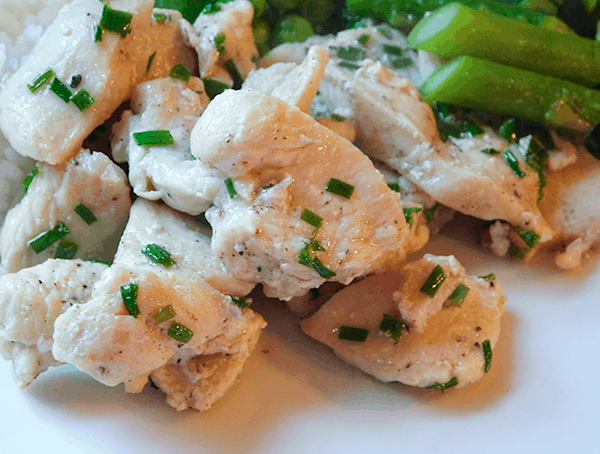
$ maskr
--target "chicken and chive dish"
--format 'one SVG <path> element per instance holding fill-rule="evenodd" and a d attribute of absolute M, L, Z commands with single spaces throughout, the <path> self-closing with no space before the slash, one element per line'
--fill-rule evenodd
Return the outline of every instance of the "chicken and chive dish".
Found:
<path fill-rule="evenodd" d="M 258 292 L 289 305 L 307 335 L 325 344 L 347 362 L 382 381 L 444 390 L 478 381 L 490 369 L 506 300 L 493 273 L 474 277 L 453 257 L 419 253 L 447 224 L 476 219 L 480 246 L 523 267 L 537 255 L 550 254 L 559 269 L 577 269 L 600 239 L 600 202 L 589 194 L 600 188 L 600 163 L 593 130 L 600 117 L 600 95 L 592 88 L 600 82 L 599 42 L 577 34 L 557 17 L 550 1 L 543 11 L 489 1 L 431 2 L 348 0 L 346 5 L 320 0 L 225 1 L 75 0 L 65 4 L 20 65 L 2 78 L 0 89 L 0 127 L 13 152 L 28 159 L 28 172 L 0 230 L 0 353 L 12 363 L 15 383 L 23 389 L 49 368 L 69 363 L 110 387 L 121 384 L 135 394 L 152 382 L 175 409 L 207 410 L 235 383 L 267 323 L 250 305 Z"/>

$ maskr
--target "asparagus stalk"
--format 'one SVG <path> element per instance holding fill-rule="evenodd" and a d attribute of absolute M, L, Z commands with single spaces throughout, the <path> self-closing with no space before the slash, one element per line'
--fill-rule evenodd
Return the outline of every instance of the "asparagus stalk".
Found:
<path fill-rule="evenodd" d="M 564 79 L 583 85 L 592 87 L 600 83 L 600 43 L 594 40 L 579 37 L 573 34 L 564 34 L 485 12 L 475 10 L 457 3 L 442 7 L 420 21 L 409 35 L 408 42 L 411 47 L 434 52 L 448 58 L 464 55 L 495 61 L 499 63 Z"/>
<path fill-rule="evenodd" d="M 426 13 L 453 2 L 457 2 L 480 10 L 489 11 L 507 17 L 563 32 L 572 31 L 565 23 L 553 16 L 541 13 L 525 7 L 506 4 L 491 0 L 346 0 L 347 7 L 354 13 L 360 16 L 365 16 L 388 21 L 391 25 L 400 26 L 405 24 L 407 14 L 421 18 Z"/>
<path fill-rule="evenodd" d="M 419 88 L 422 95 L 429 102 L 437 101 L 482 110 L 486 110 L 501 114 L 520 117 L 551 126 L 589 133 L 595 124 L 600 122 L 600 92 L 566 81 L 476 58 L 464 56 L 450 61 L 436 69 Z"/>

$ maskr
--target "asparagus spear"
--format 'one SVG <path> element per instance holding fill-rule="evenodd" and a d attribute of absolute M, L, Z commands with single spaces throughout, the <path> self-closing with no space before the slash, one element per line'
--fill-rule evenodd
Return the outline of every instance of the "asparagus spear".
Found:
<path fill-rule="evenodd" d="M 487 110 L 501 114 L 520 117 L 551 126 L 585 132 L 590 132 L 595 124 L 600 122 L 600 92 L 566 81 L 476 58 L 464 56 L 450 61 L 436 69 L 419 88 L 422 95 L 429 102 L 437 101 L 482 110 Z"/>
<path fill-rule="evenodd" d="M 407 13 L 420 18 L 426 13 L 453 2 L 457 2 L 480 10 L 489 11 L 507 17 L 563 32 L 571 30 L 565 23 L 555 17 L 523 7 L 501 3 L 493 0 L 346 0 L 347 7 L 355 14 L 385 20 L 392 25 L 399 26 L 404 25 Z"/>
<path fill-rule="evenodd" d="M 600 42 L 580 37 L 573 34 L 564 34 L 493 14 L 478 11 L 457 3 L 442 7 L 420 21 L 409 35 L 408 42 L 411 47 L 434 52 L 448 58 L 453 58 L 459 55 L 466 55 L 495 61 L 499 63 L 553 76 L 591 87 L 600 83 Z"/>

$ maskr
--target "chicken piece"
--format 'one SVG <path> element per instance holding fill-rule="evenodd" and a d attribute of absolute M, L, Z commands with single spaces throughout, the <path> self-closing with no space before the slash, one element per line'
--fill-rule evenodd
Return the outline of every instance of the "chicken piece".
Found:
<path fill-rule="evenodd" d="M 48 28 L 24 64 L 6 82 L 0 95 L 0 127 L 16 151 L 23 155 L 52 164 L 64 163 L 78 153 L 85 138 L 98 126 L 104 122 L 129 95 L 132 88 L 145 78 L 151 41 L 150 35 L 153 0 L 112 0 L 111 8 L 132 13 L 131 31 L 125 39 L 115 33 L 103 32 L 101 42 L 95 42 L 95 31 L 101 19 L 104 4 L 95 0 L 75 0 L 62 8 L 53 24 Z M 27 86 L 46 73 L 48 69 L 52 70 L 57 80 L 64 84 L 63 90 L 73 94 L 86 92 L 94 98 L 93 103 L 82 111 L 72 102 L 67 102 L 51 90 L 52 85 L 49 81 L 33 93 Z"/>
<path fill-rule="evenodd" d="M 557 172 L 547 172 L 547 185 L 545 190 L 546 194 L 540 203 L 540 209 L 556 233 L 556 242 L 566 244 L 566 248 L 555 257 L 557 266 L 563 269 L 571 269 L 578 268 L 581 264 L 582 258 L 588 251 L 592 247 L 600 242 L 600 204 L 595 196 L 589 196 L 600 190 L 600 163 L 588 153 L 583 151 L 578 154 L 577 162 Z"/>
<path fill-rule="evenodd" d="M 28 387 L 35 378 L 52 366 L 57 366 L 63 364 L 55 360 L 51 352 L 53 341 L 54 323 L 57 317 L 75 304 L 85 303 L 90 297 L 93 284 L 107 267 L 106 265 L 78 260 L 58 260 L 50 259 L 42 264 L 0 277 L 0 353 L 5 360 L 13 360 L 13 378 L 20 388 Z"/>
<path fill-rule="evenodd" d="M 255 45 L 252 24 L 254 9 L 251 2 L 247 0 L 234 0 L 229 2 L 214 4 L 212 13 L 201 13 L 192 26 L 188 23 L 182 23 L 182 29 L 189 45 L 196 49 L 199 59 L 200 74 L 202 78 L 211 78 L 227 83 L 232 87 L 236 82 L 232 69 L 227 67 L 230 65 L 234 66 L 242 79 L 246 78 L 252 69 L 257 68 L 254 62 L 258 57 L 258 51 Z"/>
<path fill-rule="evenodd" d="M 100 153 L 83 150 L 65 165 L 55 166 L 38 163 L 39 172 L 33 179 L 26 194 L 19 204 L 9 211 L 0 232 L 0 253 L 3 273 L 11 273 L 43 262 L 50 258 L 73 258 L 65 254 L 66 250 L 75 249 L 76 257 L 110 261 L 116 249 L 120 235 L 125 225 L 131 204 L 129 190 L 125 173 L 106 156 Z M 30 242 L 54 228 L 61 223 L 69 230 L 68 235 L 44 247 L 40 246 L 39 253 Z M 96 220 L 86 217 L 86 207 Z"/>
<path fill-rule="evenodd" d="M 348 141 L 333 133 L 299 110 L 274 97 L 250 90 L 224 92 L 213 100 L 193 130 L 191 142 L 193 155 L 224 172 L 229 178 L 215 199 L 215 205 L 205 214 L 213 229 L 212 250 L 234 276 L 264 284 L 265 294 L 285 300 L 299 296 L 329 280 L 346 284 L 358 277 L 405 258 L 403 247 L 408 229 L 397 193 L 389 189 L 380 173 L 376 171 L 369 159 Z M 301 219 L 305 209 L 317 215 L 311 222 Z M 336 184 L 341 187 L 341 193 L 333 188 Z"/>
<path fill-rule="evenodd" d="M 458 281 L 470 288 L 468 294 L 460 306 L 446 303 L 428 318 L 425 331 L 419 332 L 413 329 L 404 330 L 396 342 L 389 331 L 382 331 L 381 324 L 385 314 L 398 318 L 398 291 L 404 297 L 414 293 L 404 288 L 422 285 L 427 278 L 428 266 L 439 262 L 444 268 L 453 258 L 431 257 L 407 264 L 401 270 L 371 276 L 347 287 L 335 295 L 312 317 L 303 321 L 301 326 L 305 333 L 331 347 L 337 355 L 364 371 L 385 382 L 398 381 L 409 385 L 422 387 L 447 383 L 455 377 L 458 381 L 457 387 L 462 387 L 481 378 L 484 374 L 485 361 L 482 346 L 487 339 L 493 348 L 498 338 L 505 300 L 500 286 L 493 281 L 461 275 Z M 337 338 L 342 325 L 369 330 L 366 342 L 356 342 Z M 439 291 L 449 284 L 446 280 Z M 420 268 L 425 274 L 416 273 Z"/>
<path fill-rule="evenodd" d="M 112 140 L 113 157 L 120 162 L 129 161 L 129 180 L 136 195 L 149 200 L 163 200 L 167 205 L 189 214 L 196 215 L 205 212 L 210 205 L 226 177 L 219 171 L 206 165 L 192 156 L 189 145 L 192 128 L 204 111 L 209 102 L 202 81 L 193 76 L 188 83 L 172 78 L 158 79 L 142 83 L 134 90 L 132 100 L 132 111 L 124 112 L 122 119 L 113 129 Z M 169 130 L 174 139 L 174 145 L 139 146 L 133 138 L 133 133 L 154 130 Z"/>
<path fill-rule="evenodd" d="M 330 117 L 320 117 L 316 118 L 317 122 L 321 124 L 337 134 L 352 142 L 356 141 L 356 124 L 355 120 L 346 118 L 335 114 Z"/>
<path fill-rule="evenodd" d="M 182 16 L 179 11 L 159 8 L 154 8 L 152 16 L 153 20 L 148 34 L 151 40 L 146 69 L 145 80 L 152 80 L 167 77 L 171 72 L 175 65 L 181 64 L 189 69 L 193 72 L 198 67 L 197 56 L 196 52 L 188 45 L 184 36 L 182 28 L 185 24 L 190 25 Z"/>
<path fill-rule="evenodd" d="M 56 320 L 53 353 L 57 359 L 72 364 L 110 387 L 124 382 L 128 391 L 139 392 L 147 381 L 148 375 L 157 370 L 157 380 L 172 396 L 169 401 L 181 408 L 190 405 L 204 410 L 222 395 L 212 392 L 224 392 L 233 382 L 233 375 L 238 372 L 265 323 L 259 315 L 237 306 L 232 298 L 218 290 L 232 294 L 248 292 L 253 287 L 234 279 L 211 254 L 208 241 L 191 219 L 164 206 L 138 199 L 132 207 L 130 218 L 113 265 L 104 273 L 93 288 L 91 300 L 85 305 L 72 307 Z M 141 251 L 150 243 L 159 245 L 171 254 L 172 262 L 155 263 Z M 122 287 L 132 284 L 138 285 L 136 301 L 140 314 L 134 318 L 125 306 Z M 223 362 L 231 360 L 231 365 L 221 364 L 213 369 L 197 369 L 199 356 L 224 354 Z M 162 321 L 155 320 L 157 312 L 171 306 L 175 315 Z M 178 367 L 168 362 L 176 355 L 186 372 L 185 377 L 180 376 Z M 179 393 L 182 388 L 198 390 L 192 396 L 183 398 Z M 179 338 L 177 331 L 185 336 Z"/>
<path fill-rule="evenodd" d="M 328 61 L 328 53 L 324 48 L 317 46 L 312 46 L 301 64 L 289 63 L 279 63 L 266 68 L 251 71 L 244 83 L 243 88 L 253 89 L 278 98 L 308 114 L 310 113 L 309 107 L 316 94 Z"/>

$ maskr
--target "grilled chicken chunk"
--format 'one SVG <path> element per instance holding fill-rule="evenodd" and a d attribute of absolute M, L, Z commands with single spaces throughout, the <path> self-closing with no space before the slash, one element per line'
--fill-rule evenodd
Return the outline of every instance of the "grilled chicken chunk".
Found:
<path fill-rule="evenodd" d="M 101 20 L 104 4 L 95 0 L 76 0 L 62 8 L 53 24 L 48 28 L 25 63 L 10 77 L 3 87 L 0 96 L 0 127 L 11 144 L 20 154 L 53 164 L 62 164 L 78 153 L 85 138 L 98 126 L 104 122 L 129 95 L 132 88 L 142 81 L 145 76 L 151 46 L 151 20 L 153 0 L 115 0 L 111 2 L 111 8 L 132 13 L 131 31 L 124 39 L 116 33 L 103 32 L 101 42 L 95 42 L 95 30 Z M 93 103 L 81 111 L 73 101 L 69 101 L 69 94 L 83 93 L 83 89 L 93 98 Z M 55 76 L 33 93 L 28 86 L 50 69 Z M 58 80 L 64 84 L 62 97 L 56 94 L 52 87 Z"/>
<path fill-rule="evenodd" d="M 135 88 L 132 98 L 132 111 L 124 112 L 122 119 L 113 129 L 112 142 L 113 155 L 117 161 L 129 163 L 129 179 L 135 194 L 149 200 L 163 200 L 167 205 L 189 214 L 196 215 L 205 212 L 210 205 L 226 177 L 219 171 L 206 165 L 191 154 L 189 143 L 192 129 L 204 111 L 209 102 L 202 81 L 193 76 L 188 83 L 172 78 L 158 79 L 143 83 Z M 134 133 L 167 129 L 175 141 L 172 145 L 138 145 L 133 137 Z"/>
<path fill-rule="evenodd" d="M 38 163 L 39 172 L 33 179 L 24 198 L 8 212 L 0 234 L 1 269 L 3 273 L 11 273 L 43 262 L 50 258 L 72 258 L 67 249 L 75 252 L 74 257 L 88 258 L 108 261 L 112 260 L 121 233 L 125 225 L 131 204 L 129 190 L 124 172 L 101 153 L 83 150 L 65 165 L 55 166 Z M 34 244 L 43 242 L 41 237 L 61 224 L 70 231 L 67 235 L 46 245 Z"/>
<path fill-rule="evenodd" d="M 168 401 L 180 410 L 189 405 L 199 409 L 207 409 L 231 385 L 265 324 L 261 317 L 250 310 L 239 308 L 228 294 L 246 294 L 253 286 L 234 279 L 210 253 L 208 242 L 198 227 L 194 228 L 192 219 L 164 207 L 139 198 L 133 205 L 130 218 L 113 265 L 105 271 L 94 287 L 90 301 L 82 306 L 73 306 L 58 319 L 55 326 L 53 353 L 57 359 L 74 365 L 103 383 L 112 386 L 125 382 L 128 391 L 139 392 L 147 381 L 149 375 L 156 371 L 156 380 L 171 396 Z M 124 304 L 123 289 L 132 284 L 137 285 L 135 301 L 140 313 L 134 318 Z M 171 254 L 166 262 L 156 263 L 141 251 L 149 244 L 158 245 Z M 223 356 L 217 367 L 199 368 L 198 358 L 207 355 Z M 192 396 L 181 396 L 180 389 L 195 389 Z M 161 319 L 158 311 L 170 314 Z"/>
<path fill-rule="evenodd" d="M 250 90 L 224 92 L 213 100 L 193 130 L 191 143 L 193 154 L 206 163 L 219 169 L 229 177 L 206 215 L 213 228 L 212 249 L 235 277 L 265 284 L 265 294 L 285 300 L 301 295 L 329 280 L 347 284 L 355 278 L 386 266 L 388 261 L 402 261 L 405 255 L 403 247 L 408 231 L 398 194 L 390 190 L 381 175 L 364 155 L 348 141 L 333 133 L 299 110 L 274 97 Z"/>
<path fill-rule="evenodd" d="M 51 352 L 53 341 L 54 323 L 57 317 L 75 304 L 85 303 L 90 297 L 93 285 L 107 266 L 99 263 L 84 262 L 80 260 L 55 260 L 51 259 L 42 264 L 0 277 L 0 353 L 5 360 L 13 360 L 13 376 L 19 388 L 25 388 L 39 375 L 50 367 L 63 364 L 54 358 Z"/>
<path fill-rule="evenodd" d="M 312 317 L 302 322 L 302 328 L 307 334 L 331 347 L 337 355 L 364 371 L 385 382 L 398 381 L 409 385 L 423 387 L 447 383 L 455 377 L 458 381 L 457 387 L 462 387 L 481 378 L 485 372 L 483 342 L 488 339 L 492 348 L 497 342 L 505 300 L 500 286 L 492 281 L 465 276 L 462 268 L 453 257 L 437 257 L 426 255 L 423 259 L 405 265 L 397 271 L 371 276 L 349 286 L 337 293 Z M 435 305 L 419 290 L 437 264 L 451 277 L 442 283 L 435 297 Z M 341 325 L 368 330 L 367 341 L 359 342 L 338 338 Z M 459 282 L 470 289 L 460 306 L 447 300 Z M 400 313 L 410 316 L 412 320 L 396 341 L 391 334 L 402 324 Z M 413 329 L 415 321 L 420 318 L 425 330 Z M 396 321 L 381 325 L 385 315 L 395 317 Z"/>

